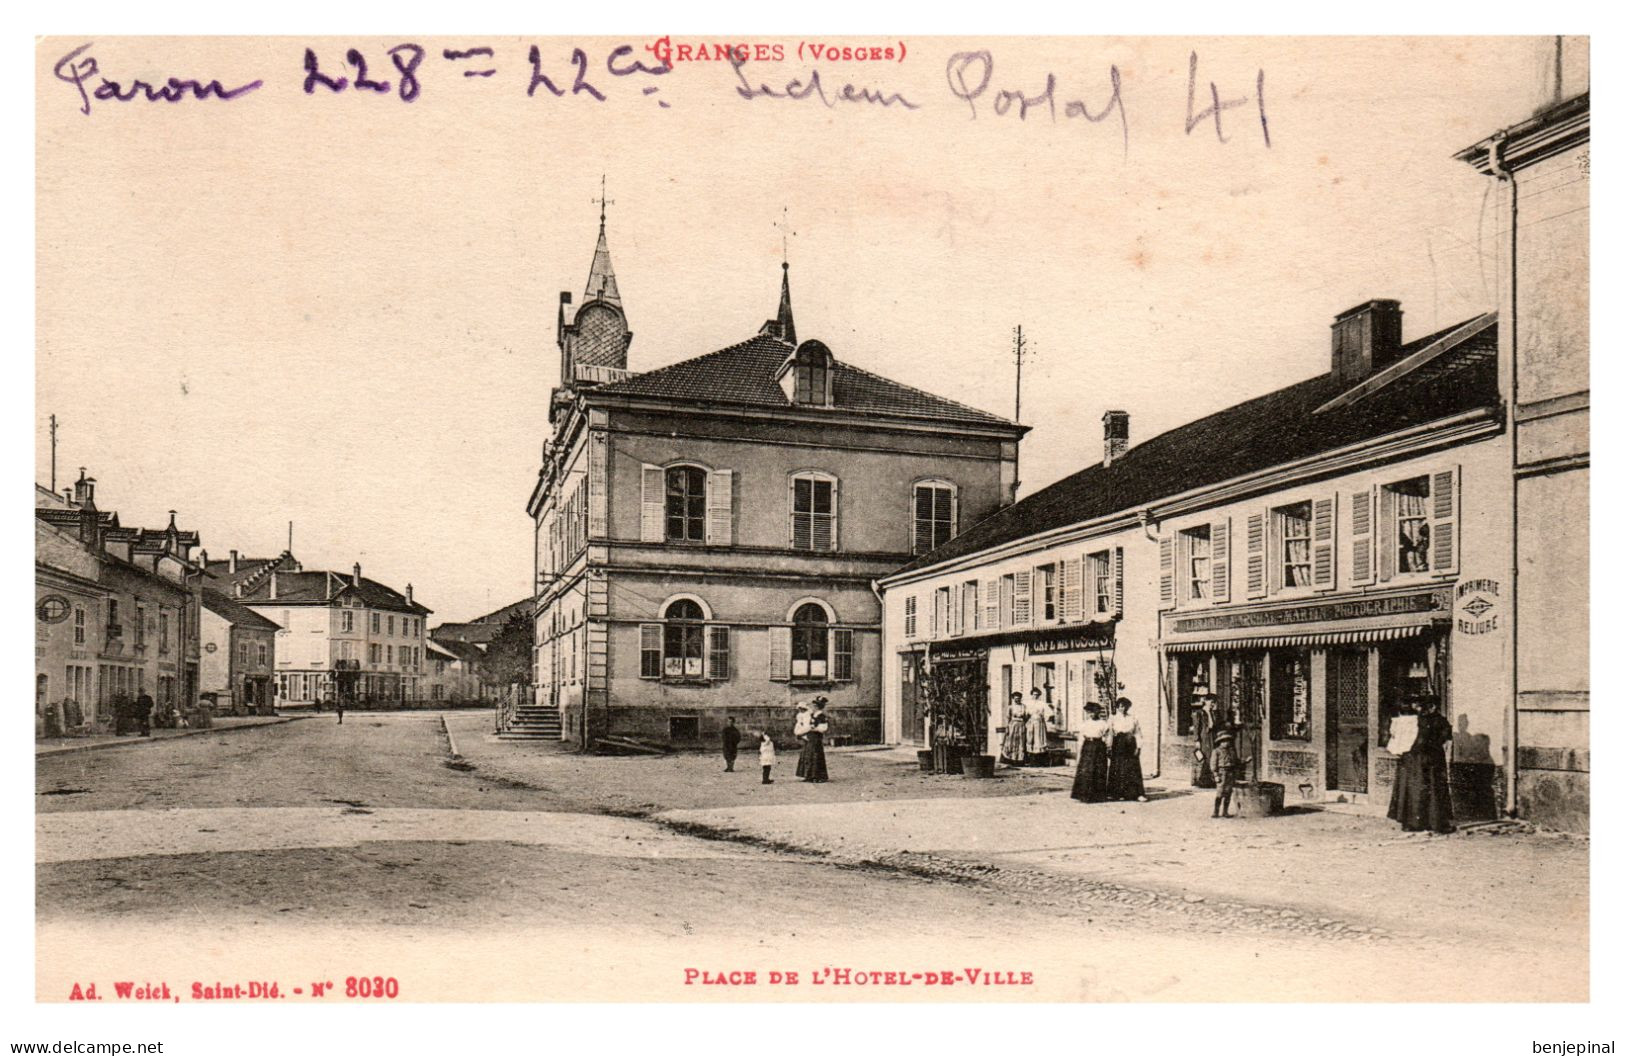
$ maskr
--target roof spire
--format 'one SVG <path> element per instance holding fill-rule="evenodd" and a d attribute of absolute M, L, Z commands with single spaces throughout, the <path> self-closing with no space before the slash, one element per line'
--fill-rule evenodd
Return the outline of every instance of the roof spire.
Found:
<path fill-rule="evenodd" d="M 782 274 L 780 304 L 776 318 L 764 324 L 763 333 L 769 333 L 790 344 L 796 344 L 796 335 L 792 312 L 789 281 L 788 240 L 791 233 L 788 222 L 788 207 L 784 206 L 781 221 L 775 224 L 781 231 Z"/>
<path fill-rule="evenodd" d="M 789 265 L 786 260 L 782 265 L 781 296 L 777 319 L 778 326 L 783 340 L 792 345 L 796 344 L 796 335 L 792 312 L 789 279 Z"/>
<path fill-rule="evenodd" d="M 605 226 L 607 204 L 613 204 L 613 200 L 607 199 L 607 179 L 601 175 L 601 195 L 592 201 L 600 205 L 600 229 L 585 293 L 585 300 L 600 299 L 616 305 L 620 304 L 618 289 L 608 250 Z"/>

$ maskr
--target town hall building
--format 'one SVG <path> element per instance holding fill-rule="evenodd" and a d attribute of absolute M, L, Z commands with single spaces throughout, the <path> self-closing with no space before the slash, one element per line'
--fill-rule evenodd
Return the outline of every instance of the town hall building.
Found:
<path fill-rule="evenodd" d="M 562 292 L 556 329 L 562 376 L 550 402 L 551 439 L 528 508 L 535 530 L 536 701 L 528 710 L 555 711 L 565 739 L 585 747 L 609 736 L 683 745 L 715 741 L 727 720 L 788 734 L 796 702 L 828 697 L 836 739 L 863 742 L 881 738 L 880 608 L 874 582 L 1013 501 L 1017 444 L 1025 427 L 855 367 L 824 341 L 799 336 L 791 307 L 788 263 L 783 264 L 778 312 L 754 333 L 725 348 L 640 374 L 629 363 L 633 333 L 611 263 L 601 214 L 598 242 L 581 304 Z"/>

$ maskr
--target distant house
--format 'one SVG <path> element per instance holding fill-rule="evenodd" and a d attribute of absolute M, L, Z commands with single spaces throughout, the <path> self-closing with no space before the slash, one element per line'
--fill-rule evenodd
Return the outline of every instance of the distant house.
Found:
<path fill-rule="evenodd" d="M 456 705 L 474 703 L 483 700 L 485 695 L 479 676 L 479 664 L 482 654 L 478 647 L 470 643 L 448 639 L 439 640 L 432 636 L 426 643 L 426 660 L 427 700 L 432 703 L 442 703 Z"/>
<path fill-rule="evenodd" d="M 411 583 L 401 592 L 362 576 L 359 563 L 348 573 L 306 570 L 289 551 L 272 558 L 246 558 L 233 551 L 226 561 L 209 561 L 209 569 L 227 596 L 277 624 L 280 629 L 275 650 L 278 696 L 287 703 L 304 704 L 336 699 L 352 703 L 404 703 L 425 698 L 425 618 L 433 611 L 414 601 Z"/>
<path fill-rule="evenodd" d="M 200 694 L 214 697 L 216 710 L 237 713 L 266 713 L 273 705 L 272 681 L 275 674 L 275 648 L 279 625 L 215 589 L 205 588 L 203 592 L 202 644 Z"/>

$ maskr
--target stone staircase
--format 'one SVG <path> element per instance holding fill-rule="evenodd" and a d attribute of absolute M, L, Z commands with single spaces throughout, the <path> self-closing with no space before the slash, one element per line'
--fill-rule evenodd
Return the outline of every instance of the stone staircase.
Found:
<path fill-rule="evenodd" d="M 516 706 L 514 720 L 498 735 L 501 740 L 561 740 L 563 733 L 562 715 L 558 709 L 544 705 L 523 704 Z"/>

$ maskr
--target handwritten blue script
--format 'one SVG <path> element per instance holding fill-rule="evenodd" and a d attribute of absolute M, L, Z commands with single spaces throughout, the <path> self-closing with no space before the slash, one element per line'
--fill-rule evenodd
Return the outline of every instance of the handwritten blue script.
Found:
<path fill-rule="evenodd" d="M 163 85 L 155 85 L 138 79 L 130 81 L 127 87 L 100 75 L 99 65 L 93 56 L 85 54 L 95 45 L 88 43 L 73 50 L 57 62 L 53 71 L 57 79 L 74 86 L 81 101 L 81 112 L 87 116 L 92 112 L 91 99 L 127 102 L 140 98 L 150 102 L 178 103 L 189 97 L 200 100 L 212 97 L 228 101 L 259 89 L 263 82 L 257 79 L 233 88 L 226 88 L 216 79 L 204 82 L 170 76 Z M 90 78 L 99 78 L 100 84 L 90 88 Z"/>

